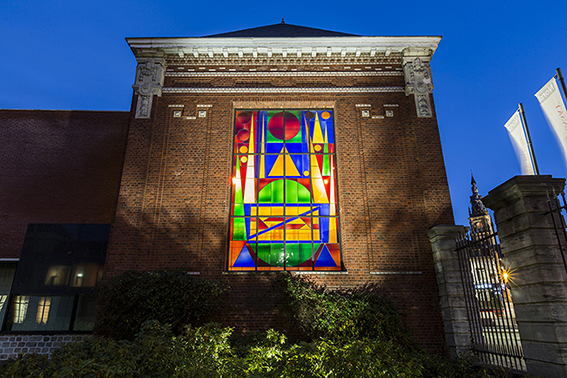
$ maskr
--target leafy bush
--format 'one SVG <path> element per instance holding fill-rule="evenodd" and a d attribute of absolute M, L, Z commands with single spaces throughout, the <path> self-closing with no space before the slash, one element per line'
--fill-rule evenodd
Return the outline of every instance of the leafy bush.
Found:
<path fill-rule="evenodd" d="M 402 317 L 396 306 L 390 301 L 381 296 L 376 285 L 367 285 L 356 288 L 346 289 L 328 290 L 324 287 L 319 286 L 307 279 L 289 274 L 279 275 L 275 282 L 283 296 L 282 301 L 284 308 L 283 313 L 287 318 L 289 334 L 295 331 L 300 331 L 299 339 L 311 341 L 324 338 L 341 342 L 347 340 L 376 339 L 386 341 L 392 341 L 405 346 L 411 345 L 409 334 L 403 324 Z"/>
<path fill-rule="evenodd" d="M 141 329 L 142 324 L 148 320 L 156 320 L 163 324 L 171 324 L 174 333 L 179 334 L 186 324 L 201 325 L 212 320 L 212 316 L 219 307 L 224 294 L 228 292 L 227 286 L 218 282 L 193 276 L 180 269 L 171 269 L 152 272 L 127 271 L 103 281 L 99 287 L 98 313 L 94 333 L 119 339 L 132 340 Z"/>
<path fill-rule="evenodd" d="M 179 336 L 173 335 L 169 326 L 163 326 L 153 320 L 145 323 L 133 341 L 123 340 L 118 341 L 110 338 L 95 337 L 67 345 L 55 351 L 49 361 L 46 356 L 34 355 L 26 355 L 14 361 L 9 362 L 0 372 L 0 377 L 165 377 L 220 377 L 226 361 L 230 361 L 230 347 L 227 340 L 232 330 L 212 324 L 200 328 L 188 329 Z"/>
<path fill-rule="evenodd" d="M 101 294 L 98 331 L 115 337 L 95 337 L 67 345 L 54 352 L 51 359 L 40 355 L 25 355 L 0 367 L 0 377 L 122 377 L 126 378 L 151 377 L 205 377 L 209 378 L 278 377 L 425 377 L 489 377 L 487 371 L 473 364 L 471 360 L 450 361 L 442 357 L 429 354 L 412 345 L 411 340 L 402 324 L 401 316 L 393 304 L 380 296 L 375 286 L 368 285 L 357 289 L 328 291 L 304 279 L 283 275 L 276 280 L 293 331 L 299 329 L 306 341 L 290 344 L 285 335 L 273 330 L 244 337 L 233 337 L 231 328 L 224 328 L 212 323 L 198 327 L 182 326 L 189 323 L 194 325 L 208 318 L 226 289 L 223 285 L 189 276 L 181 270 L 150 273 L 127 272 L 104 283 Z M 174 325 L 163 325 L 164 319 Z"/>
<path fill-rule="evenodd" d="M 147 322 L 133 341 L 118 341 L 107 338 L 97 337 L 65 346 L 54 353 L 50 361 L 45 356 L 29 355 L 9 363 L 0 370 L 0 377 L 126 377 L 130 378 L 145 377 L 218 377 L 229 378 L 252 377 L 430 377 L 487 377 L 486 372 L 466 362 L 454 362 L 416 350 L 410 352 L 395 343 L 377 340 L 359 340 L 341 343 L 323 339 L 310 343 L 288 344 L 284 335 L 272 330 L 252 344 L 242 356 L 236 355 L 228 340 L 232 330 L 211 323 L 199 328 L 187 328 L 181 335 L 175 336 L 169 328 L 156 322 Z"/>

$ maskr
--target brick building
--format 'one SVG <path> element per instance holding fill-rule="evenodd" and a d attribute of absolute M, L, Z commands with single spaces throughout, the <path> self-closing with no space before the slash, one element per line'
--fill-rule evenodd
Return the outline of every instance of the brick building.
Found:
<path fill-rule="evenodd" d="M 416 337 L 431 351 L 443 350 L 444 340 L 431 248 L 426 233 L 433 225 L 454 223 L 433 102 L 430 61 L 441 37 L 366 37 L 291 25 L 283 23 L 199 38 L 130 38 L 126 39 L 138 61 L 131 112 L 0 111 L 2 130 L 9 140 L 0 184 L 5 192 L 0 214 L 5 277 L 4 331 L 87 330 L 92 309 L 86 289 L 103 273 L 112 274 L 129 269 L 148 270 L 166 267 L 182 267 L 203 277 L 229 280 L 233 293 L 223 320 L 241 330 L 279 326 L 270 298 L 270 279 L 277 270 L 309 275 L 317 282 L 333 287 L 378 283 L 403 311 Z M 60 328 L 44 327 L 56 305 L 69 316 Z M 71 260 L 56 251 L 62 244 L 76 246 Z M 58 303 L 46 295 L 73 298 Z M 21 258 L 11 287 L 11 282 L 17 258 Z M 43 268 L 30 268 L 41 257 Z M 34 316 L 25 320 L 24 308 Z"/>

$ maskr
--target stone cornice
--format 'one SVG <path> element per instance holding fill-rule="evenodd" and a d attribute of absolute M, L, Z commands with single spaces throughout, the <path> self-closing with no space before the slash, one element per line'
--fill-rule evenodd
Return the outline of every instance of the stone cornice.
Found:
<path fill-rule="evenodd" d="M 404 92 L 408 95 L 414 95 L 418 117 L 433 117 L 429 95 L 433 89 L 429 63 L 441 39 L 439 36 L 387 37 L 368 37 L 350 36 L 346 37 L 279 38 L 130 38 L 126 39 L 138 62 L 137 81 L 133 86 L 138 96 L 136 118 L 149 118 L 153 94 L 160 96 L 164 77 L 229 76 L 359 76 L 396 76 L 402 73 L 371 73 L 367 69 L 382 70 L 376 65 L 396 66 L 396 70 L 403 68 L 406 87 L 401 87 L 254 87 L 246 88 L 224 87 L 199 88 L 175 87 L 163 88 L 163 93 L 271 93 L 275 94 L 298 93 L 369 93 Z M 307 73 L 302 66 L 313 66 L 325 65 Z M 229 73 L 210 73 L 229 66 Z M 246 65 L 250 72 L 244 75 L 235 71 L 243 72 Z M 209 67 L 208 73 L 188 70 L 205 69 Z M 320 72 L 320 68 L 334 71 L 327 73 Z M 279 73 L 288 69 L 300 72 Z M 348 66 L 358 66 L 347 73 Z M 362 64 L 368 67 L 362 72 Z"/>
<path fill-rule="evenodd" d="M 228 71 L 208 72 L 201 72 L 197 71 L 187 72 L 175 72 L 169 71 L 165 73 L 165 77 L 263 77 L 267 76 L 272 77 L 341 77 L 343 76 L 348 77 L 353 76 L 357 77 L 370 76 L 404 76 L 403 71 L 360 71 L 344 72 L 338 71 L 322 72 L 318 71 L 298 72 L 284 72 L 280 71 L 268 72 L 232 72 Z"/>
<path fill-rule="evenodd" d="M 317 65 L 329 66 L 336 65 L 368 65 L 372 64 L 389 65 L 401 65 L 404 58 L 401 53 L 392 53 L 387 56 L 382 53 L 377 53 L 372 57 L 368 52 L 357 57 L 356 54 L 347 54 L 343 57 L 339 54 L 329 56 L 320 54 L 314 57 L 313 56 L 304 54 L 300 57 L 288 54 L 287 57 L 275 54 L 270 57 L 265 54 L 260 54 L 256 57 L 249 55 L 226 57 L 214 54 L 212 58 L 207 55 L 201 54 L 197 59 L 192 55 L 183 55 L 183 59 L 178 55 L 173 55 L 157 54 L 155 56 L 166 57 L 168 65 L 191 65 L 214 66 L 249 66 L 268 65 L 287 66 L 308 65 L 312 66 Z M 143 57 L 137 61 L 144 61 Z"/>
<path fill-rule="evenodd" d="M 323 58 L 336 60 L 358 58 L 363 56 L 370 59 L 382 57 L 389 57 L 391 53 L 405 58 L 410 57 L 420 57 L 424 62 L 428 62 L 436 49 L 441 39 L 439 36 L 381 37 L 326 37 L 304 38 L 126 38 L 128 43 L 137 59 L 143 59 L 151 57 L 166 57 L 170 56 L 190 61 L 192 60 L 213 59 L 235 60 L 279 57 L 283 59 L 308 60 Z"/>
<path fill-rule="evenodd" d="M 230 93 L 274 93 L 278 94 L 297 93 L 404 93 L 405 91 L 404 87 L 270 87 L 266 88 L 260 87 L 192 87 L 164 87 L 161 92 L 166 93 Z"/>

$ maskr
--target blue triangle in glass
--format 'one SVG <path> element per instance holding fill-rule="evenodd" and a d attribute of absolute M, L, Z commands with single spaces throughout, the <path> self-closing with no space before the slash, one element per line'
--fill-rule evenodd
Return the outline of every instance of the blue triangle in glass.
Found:
<path fill-rule="evenodd" d="M 247 244 L 246 246 L 245 244 L 240 253 L 233 266 L 234 267 L 255 267 L 254 261 L 248 249 Z"/>
<path fill-rule="evenodd" d="M 327 247 L 327 245 L 323 245 L 323 247 L 315 264 L 315 267 L 335 267 L 337 266 L 329 251 Z"/>

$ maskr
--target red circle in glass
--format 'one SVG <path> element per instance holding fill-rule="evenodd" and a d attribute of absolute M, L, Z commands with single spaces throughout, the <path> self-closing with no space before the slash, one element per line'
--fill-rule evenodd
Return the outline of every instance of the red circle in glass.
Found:
<path fill-rule="evenodd" d="M 238 122 L 244 125 L 248 124 L 250 122 L 252 115 L 252 113 L 250 112 L 241 112 L 237 114 L 236 118 Z"/>
<path fill-rule="evenodd" d="M 291 113 L 280 112 L 272 116 L 269 122 L 268 127 L 271 134 L 275 137 L 282 140 L 287 140 L 291 139 L 297 135 L 300 129 L 300 123 L 297 117 Z M 284 113 L 285 115 L 285 135 L 284 132 Z"/>
<path fill-rule="evenodd" d="M 313 119 L 315 117 L 315 113 L 311 111 L 308 111 L 304 112 L 305 117 L 308 119 Z"/>
<path fill-rule="evenodd" d="M 249 139 L 250 135 L 250 133 L 248 130 L 244 129 L 243 129 L 237 133 L 237 137 L 240 141 L 245 142 Z"/>

